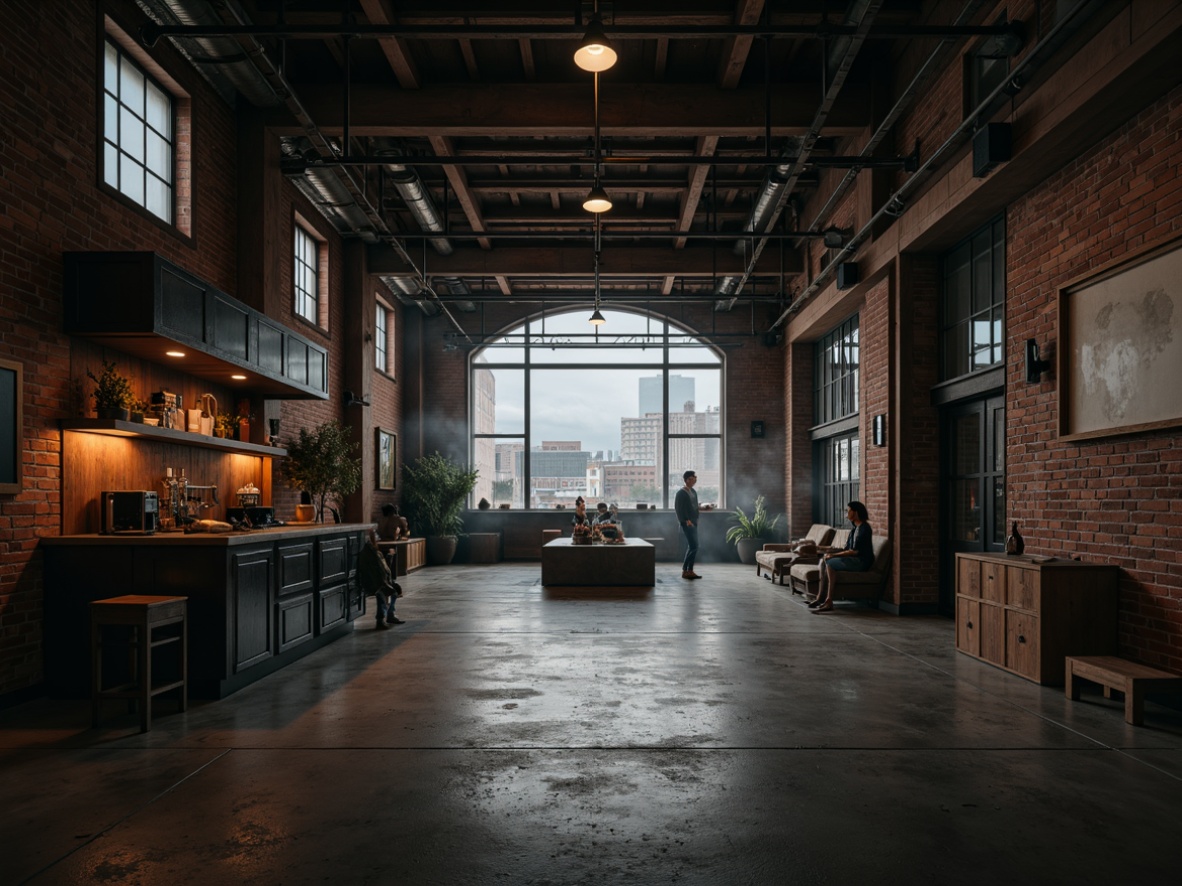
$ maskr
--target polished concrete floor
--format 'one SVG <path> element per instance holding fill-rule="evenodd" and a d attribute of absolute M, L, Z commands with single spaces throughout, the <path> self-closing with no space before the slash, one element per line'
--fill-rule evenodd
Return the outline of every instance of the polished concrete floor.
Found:
<path fill-rule="evenodd" d="M 366 616 L 350 636 L 220 702 L 195 702 L 184 715 L 162 701 L 150 733 L 139 735 L 134 715 L 89 730 L 86 702 L 37 701 L 0 713 L 0 882 L 132 884 L 556 884 L 1133 883 L 1175 878 L 1182 860 L 1182 713 L 1150 703 L 1141 729 L 1124 724 L 1121 705 L 1092 691 L 1076 702 L 954 652 L 954 623 L 942 618 L 899 618 L 859 607 L 819 616 L 745 566 L 700 564 L 703 581 L 685 582 L 673 564 L 658 564 L 656 588 L 642 591 L 546 591 L 536 563 L 425 569 L 408 577 L 398 611 L 406 625 L 378 632 Z"/>

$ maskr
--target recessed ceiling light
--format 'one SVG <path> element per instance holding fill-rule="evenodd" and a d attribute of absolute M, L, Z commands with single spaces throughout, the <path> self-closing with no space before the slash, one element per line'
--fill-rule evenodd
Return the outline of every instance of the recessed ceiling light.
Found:
<path fill-rule="evenodd" d="M 166 352 L 166 355 L 171 357 L 178 358 L 182 358 L 186 356 L 185 352 L 177 350 L 171 350 Z"/>
<path fill-rule="evenodd" d="M 246 375 L 239 374 L 235 374 L 231 376 L 231 380 L 242 381 L 247 379 Z"/>

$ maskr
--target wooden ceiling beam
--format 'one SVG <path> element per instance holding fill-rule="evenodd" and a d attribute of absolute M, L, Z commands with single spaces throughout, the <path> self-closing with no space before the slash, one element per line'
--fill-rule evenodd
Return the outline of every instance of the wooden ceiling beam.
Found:
<path fill-rule="evenodd" d="M 413 137 L 418 136 L 590 136 L 593 131 L 592 103 L 584 86 L 577 84 L 472 84 L 429 85 L 415 91 L 360 83 L 352 88 L 350 100 L 350 131 L 357 136 Z M 722 136 L 762 138 L 765 132 L 765 96 L 762 88 L 721 89 L 713 85 L 612 84 L 600 92 L 600 130 L 604 137 Z M 771 133 L 774 138 L 804 135 L 816 113 L 815 87 L 782 83 L 773 85 Z M 854 84 L 847 87 L 829 115 L 825 136 L 859 135 L 870 122 L 869 88 Z M 304 85 L 299 92 L 305 108 L 323 130 L 337 135 L 342 125 L 342 103 L 338 85 Z M 299 135 L 303 131 L 283 110 L 270 113 L 267 124 L 280 135 Z"/>
<path fill-rule="evenodd" d="M 678 230 L 689 230 L 697 213 L 702 193 L 710 168 L 704 165 L 697 165 L 690 174 L 689 181 L 682 201 L 681 212 L 678 221 Z M 697 147 L 698 156 L 712 156 L 717 148 L 719 138 L 715 136 L 707 136 L 700 138 Z M 674 242 L 674 248 L 680 250 L 686 246 L 686 238 L 677 238 Z"/>
<path fill-rule="evenodd" d="M 395 74 L 399 84 L 404 89 L 417 89 L 421 87 L 421 78 L 404 39 L 396 37 L 382 37 L 378 41 L 382 51 Z M 362 11 L 370 23 L 376 25 L 392 24 L 393 20 L 387 7 L 387 0 L 359 0 Z"/>
<path fill-rule="evenodd" d="M 484 228 L 480 205 L 467 184 L 467 172 L 461 167 L 447 166 L 445 172 L 458 201 L 472 229 L 478 232 Z M 440 156 L 450 156 L 453 152 L 451 140 L 445 137 L 432 137 L 430 141 L 433 151 Z M 477 240 L 482 249 L 489 249 L 492 242 L 485 238 Z"/>
<path fill-rule="evenodd" d="M 720 86 L 725 89 L 732 89 L 738 86 L 749 55 L 753 40 L 751 36 L 744 35 L 730 38 L 725 41 L 717 78 Z M 738 0 L 734 18 L 734 24 L 748 26 L 758 24 L 765 5 L 764 0 Z"/>

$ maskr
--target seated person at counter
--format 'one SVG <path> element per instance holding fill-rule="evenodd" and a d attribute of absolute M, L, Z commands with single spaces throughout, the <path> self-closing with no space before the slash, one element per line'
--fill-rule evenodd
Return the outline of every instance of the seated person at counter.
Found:
<path fill-rule="evenodd" d="M 400 516 L 397 506 L 390 504 L 384 504 L 382 508 L 377 530 L 379 539 L 387 541 L 404 539 L 410 536 L 408 523 L 405 517 Z"/>
<path fill-rule="evenodd" d="M 394 579 L 389 566 L 378 547 L 378 536 L 376 530 L 370 529 L 367 542 L 358 556 L 358 578 L 364 594 L 374 594 L 377 615 L 376 629 L 385 629 L 392 625 L 405 623 L 395 615 L 395 600 L 402 593 L 401 588 Z"/>

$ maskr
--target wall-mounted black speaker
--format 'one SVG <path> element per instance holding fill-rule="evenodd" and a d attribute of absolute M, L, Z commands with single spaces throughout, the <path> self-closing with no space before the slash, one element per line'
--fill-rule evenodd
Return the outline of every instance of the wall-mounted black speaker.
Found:
<path fill-rule="evenodd" d="M 1000 163 L 1009 161 L 1012 156 L 1012 126 L 1006 123 L 988 123 L 976 132 L 973 138 L 973 176 L 980 178 L 985 177 Z"/>
<path fill-rule="evenodd" d="M 763 344 L 768 347 L 777 347 L 782 341 L 782 335 L 775 331 L 769 331 L 764 333 L 763 338 Z"/>
<path fill-rule="evenodd" d="M 844 290 L 851 288 L 857 284 L 859 280 L 859 270 L 857 262 L 841 262 L 837 268 L 837 279 L 836 281 L 837 289 Z"/>
<path fill-rule="evenodd" d="M 1025 346 L 1025 357 L 1026 379 L 1028 383 L 1033 384 L 1040 383 L 1042 373 L 1048 371 L 1052 368 L 1051 363 L 1040 358 L 1040 349 L 1035 339 L 1027 339 Z"/>

